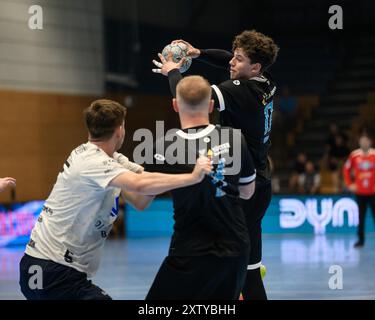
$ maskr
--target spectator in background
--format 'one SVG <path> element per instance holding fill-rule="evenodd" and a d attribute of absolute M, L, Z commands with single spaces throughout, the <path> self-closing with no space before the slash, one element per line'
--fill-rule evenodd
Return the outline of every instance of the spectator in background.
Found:
<path fill-rule="evenodd" d="M 347 188 L 356 195 L 356 199 L 359 209 L 358 241 L 353 245 L 358 248 L 364 246 L 365 239 L 364 235 L 365 223 L 365 218 L 367 207 L 370 206 L 374 220 L 375 220 L 375 149 L 371 148 L 371 140 L 368 135 L 363 134 L 359 140 L 359 144 L 360 148 L 352 152 L 347 160 L 343 169 L 343 172 Z"/>
<path fill-rule="evenodd" d="M 342 168 L 344 163 L 350 152 L 346 142 L 342 134 L 336 134 L 334 137 L 334 144 L 329 148 L 328 159 L 329 168 L 331 172 L 332 181 L 335 193 L 340 193 L 343 191 L 343 187 Z"/>
<path fill-rule="evenodd" d="M 320 180 L 321 181 L 319 172 L 317 172 L 314 165 L 312 161 L 307 161 L 305 167 L 305 172 L 300 175 L 299 178 L 299 189 L 300 193 L 304 194 L 308 194 L 311 195 L 319 193 L 320 184 Z"/>
<path fill-rule="evenodd" d="M 341 131 L 335 123 L 330 123 L 328 137 L 326 141 L 326 151 L 328 155 L 333 147 L 334 149 L 336 145 L 336 138 L 337 136 L 341 136 L 344 141 L 344 145 L 345 143 L 347 146 L 348 140 L 348 136 L 342 131 Z"/>
<path fill-rule="evenodd" d="M 17 186 L 16 185 L 16 179 L 9 177 L 5 177 L 7 178 L 0 178 L 0 192 L 3 192 L 8 186 L 13 187 Z"/>
<path fill-rule="evenodd" d="M 294 143 L 294 132 L 297 126 L 297 99 L 293 96 L 292 96 L 290 92 L 289 87 L 285 86 L 281 89 L 281 93 L 277 100 L 278 108 L 273 109 L 280 111 L 275 115 L 275 119 L 281 123 L 280 128 L 281 129 L 279 137 L 282 137 L 287 140 L 282 141 L 278 141 L 279 144 L 287 144 L 290 148 Z"/>
<path fill-rule="evenodd" d="M 289 87 L 285 86 L 282 89 L 280 98 L 279 99 L 279 109 L 284 120 L 285 121 L 294 120 L 296 116 L 297 106 L 297 99 L 293 96 L 290 94 L 290 90 Z"/>
<path fill-rule="evenodd" d="M 289 189 L 290 193 L 297 193 L 299 190 L 299 186 L 298 188 L 300 175 L 302 175 L 305 171 L 305 167 L 307 160 L 306 154 L 302 152 L 300 152 L 297 157 L 294 164 L 293 169 L 291 176 L 289 180 Z"/>

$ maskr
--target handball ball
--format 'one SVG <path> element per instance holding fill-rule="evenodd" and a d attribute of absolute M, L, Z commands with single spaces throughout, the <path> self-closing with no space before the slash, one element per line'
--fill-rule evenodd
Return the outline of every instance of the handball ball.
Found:
<path fill-rule="evenodd" d="M 187 47 L 185 44 L 181 43 L 176 43 L 178 44 L 170 44 L 166 46 L 165 47 L 162 52 L 162 55 L 167 59 L 169 53 L 172 52 L 173 61 L 177 63 L 184 57 L 186 58 L 185 62 L 181 65 L 180 72 L 182 73 L 186 72 L 190 67 L 192 63 L 192 58 L 189 56 L 187 56 Z"/>

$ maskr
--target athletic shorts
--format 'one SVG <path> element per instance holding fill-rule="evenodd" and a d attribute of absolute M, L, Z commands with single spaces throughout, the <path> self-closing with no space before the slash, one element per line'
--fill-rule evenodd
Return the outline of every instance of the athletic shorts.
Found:
<path fill-rule="evenodd" d="M 237 300 L 238 298 L 246 277 L 247 254 L 237 257 L 226 257 L 222 258 L 212 255 L 188 257 L 179 257 L 169 256 L 165 258 L 147 295 L 146 300 L 209 300 L 213 299 L 218 300 Z"/>
<path fill-rule="evenodd" d="M 87 279 L 87 275 L 70 267 L 59 264 L 49 260 L 35 258 L 25 254 L 20 261 L 20 278 L 19 282 L 21 290 L 26 299 L 31 300 L 75 300 L 79 299 L 84 300 L 111 300 L 111 297 L 102 290 Z"/>

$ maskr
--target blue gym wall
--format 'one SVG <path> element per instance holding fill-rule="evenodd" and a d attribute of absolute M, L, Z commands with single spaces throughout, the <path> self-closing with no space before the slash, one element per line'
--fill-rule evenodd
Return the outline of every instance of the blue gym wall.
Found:
<path fill-rule="evenodd" d="M 303 196 L 286 196 L 274 195 L 262 223 L 263 233 L 301 233 L 306 234 L 339 233 L 355 233 L 358 217 L 358 208 L 353 198 L 349 196 L 315 196 L 311 197 Z M 152 237 L 171 236 L 173 228 L 173 208 L 171 199 L 166 198 L 164 199 L 156 199 L 147 210 L 141 212 L 134 209 L 130 206 L 126 206 L 126 233 L 128 238 L 145 237 Z M 367 212 L 366 219 L 366 231 L 373 231 L 373 222 L 370 217 L 370 212 Z M 298 213 L 288 212 L 287 207 L 288 202 L 298 204 Z M 320 225 L 326 226 L 319 229 L 319 218 L 322 218 L 322 204 L 325 204 L 325 220 Z M 340 211 L 343 218 L 342 225 L 334 225 L 340 219 L 337 219 Z M 289 221 L 289 229 L 282 225 L 281 221 Z M 316 211 L 312 210 L 310 206 L 316 204 Z M 291 224 L 296 225 L 293 228 Z M 281 212 L 284 208 L 285 212 Z"/>

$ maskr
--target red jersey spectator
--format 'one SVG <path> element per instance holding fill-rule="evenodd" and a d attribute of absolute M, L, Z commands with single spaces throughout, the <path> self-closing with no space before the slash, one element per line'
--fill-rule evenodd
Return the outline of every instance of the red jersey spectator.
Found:
<path fill-rule="evenodd" d="M 362 247 L 364 244 L 364 234 L 365 216 L 368 205 L 370 205 L 374 219 L 375 219 L 375 149 L 371 149 L 371 140 L 367 135 L 362 135 L 359 140 L 360 148 L 352 152 L 347 160 L 343 169 L 344 179 L 345 177 L 345 183 L 349 190 L 355 194 L 359 210 L 358 240 L 355 245 L 355 247 Z"/>

